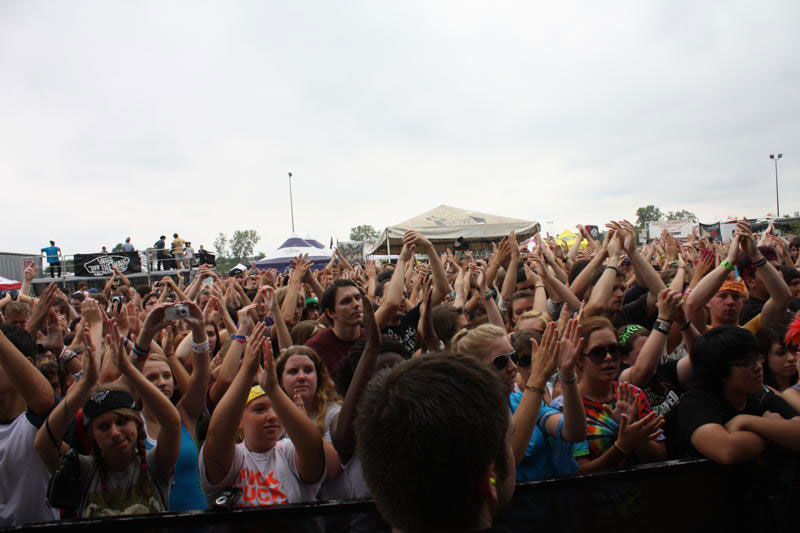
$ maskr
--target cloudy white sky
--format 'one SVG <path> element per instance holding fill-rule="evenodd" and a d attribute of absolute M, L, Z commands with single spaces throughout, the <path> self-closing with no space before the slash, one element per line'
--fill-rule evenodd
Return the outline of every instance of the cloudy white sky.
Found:
<path fill-rule="evenodd" d="M 348 239 L 349 229 L 362 223 L 384 228 L 442 204 L 554 224 L 553 230 L 633 216 L 637 207 L 652 203 L 666 210 L 689 209 L 707 223 L 733 215 L 762 216 L 775 210 L 775 184 L 770 152 L 784 152 L 779 168 L 781 211 L 800 211 L 800 31 L 800 3 L 794 1 L 646 2 L 451 2 L 79 1 L 4 0 L 0 2 L 0 161 L 4 222 L 0 251 L 31 252 L 55 238 L 66 254 L 109 248 L 129 235 L 140 248 L 173 231 L 209 248 L 217 233 L 252 228 L 262 236 L 256 250 L 269 252 L 290 233 L 287 172 L 293 172 L 296 229 L 304 237 Z"/>

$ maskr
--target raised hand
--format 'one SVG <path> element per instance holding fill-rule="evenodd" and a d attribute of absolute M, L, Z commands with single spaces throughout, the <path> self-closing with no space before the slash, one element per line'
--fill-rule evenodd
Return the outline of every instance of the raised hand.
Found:
<path fill-rule="evenodd" d="M 578 320 L 573 318 L 568 321 L 564 333 L 559 342 L 558 359 L 558 363 L 559 375 L 566 380 L 572 380 L 575 374 L 575 370 L 579 354 L 583 351 L 585 340 L 583 337 L 579 337 L 579 325 Z"/>
<path fill-rule="evenodd" d="M 636 422 L 632 422 L 632 418 L 626 414 L 621 415 L 619 431 L 618 432 L 617 441 L 622 449 L 629 451 L 634 450 L 651 439 L 657 438 L 662 432 L 659 428 L 664 425 L 664 418 L 651 412 L 644 417 Z"/>
<path fill-rule="evenodd" d="M 611 417 L 620 425 L 624 415 L 627 416 L 630 421 L 635 421 L 636 417 L 635 407 L 636 409 L 635 397 L 632 386 L 627 383 L 620 383 L 617 388 L 616 395 L 616 401 L 614 407 L 611 411 Z"/>
<path fill-rule="evenodd" d="M 545 331 L 533 357 L 531 373 L 528 384 L 537 387 L 541 388 L 553 374 L 555 370 L 558 358 L 558 336 L 555 322 L 550 322 L 546 327 Z M 532 341 L 532 349 L 534 345 Z"/>

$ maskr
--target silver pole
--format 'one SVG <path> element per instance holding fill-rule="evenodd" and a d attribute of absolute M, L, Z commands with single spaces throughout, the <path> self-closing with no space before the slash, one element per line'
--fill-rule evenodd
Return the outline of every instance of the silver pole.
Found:
<path fill-rule="evenodd" d="M 295 230 L 294 220 L 293 213 L 293 207 L 292 188 L 291 183 L 292 173 L 288 171 L 289 181 L 290 203 L 291 217 L 292 231 L 294 234 Z"/>

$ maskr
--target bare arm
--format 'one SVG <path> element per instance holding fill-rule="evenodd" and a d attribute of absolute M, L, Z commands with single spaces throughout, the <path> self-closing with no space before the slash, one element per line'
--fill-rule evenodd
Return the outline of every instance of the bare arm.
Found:
<path fill-rule="evenodd" d="M 288 435 L 295 447 L 295 463 L 300 479 L 307 484 L 313 484 L 321 478 L 325 470 L 326 462 L 325 447 L 319 430 L 308 415 L 294 402 L 278 384 L 275 367 L 275 361 L 271 351 L 269 340 L 262 341 L 263 358 L 265 367 L 261 377 L 260 384 L 269 397 L 276 414 L 285 428 Z"/>
<path fill-rule="evenodd" d="M 209 350 L 195 351 L 189 344 L 192 351 L 193 370 L 183 396 L 178 404 L 178 408 L 184 412 L 191 422 L 195 423 L 204 411 L 206 396 L 210 374 L 210 367 Z M 202 312 L 196 304 L 189 302 L 190 316 L 185 320 L 191 329 L 191 334 L 186 336 L 184 340 L 189 339 L 191 343 L 202 345 L 208 341 L 205 329 L 205 324 L 202 316 Z M 182 370 L 182 365 L 178 364 Z"/>
<path fill-rule="evenodd" d="M 332 432 L 333 443 L 343 463 L 348 462 L 356 448 L 355 425 L 355 420 L 357 412 L 357 406 L 375 369 L 378 347 L 380 343 L 380 335 L 368 298 L 362 294 L 362 300 L 367 343 L 358 362 L 339 414 L 333 425 Z"/>
<path fill-rule="evenodd" d="M 397 262 L 391 279 L 384 289 L 383 298 L 379 307 L 375 314 L 375 319 L 379 330 L 386 326 L 391 320 L 401 307 L 404 289 L 405 289 L 405 278 L 406 266 L 413 256 L 415 249 L 415 245 L 411 244 L 404 244 Z"/>
<path fill-rule="evenodd" d="M 698 427 L 692 434 L 690 438 L 691 443 L 699 453 L 715 462 L 722 464 L 735 464 L 748 461 L 758 456 L 766 449 L 767 441 L 756 433 L 749 431 L 729 431 L 720 424 L 709 423 Z"/>
<path fill-rule="evenodd" d="M 208 432 L 202 454 L 208 480 L 212 484 L 220 484 L 230 469 L 234 459 L 236 440 L 238 430 L 246 405 L 247 398 L 258 369 L 258 358 L 262 348 L 265 327 L 262 323 L 257 325 L 247 340 L 247 354 L 233 381 L 217 405 L 210 420 Z M 235 341 L 234 345 L 242 344 Z"/>
<path fill-rule="evenodd" d="M 0 366 L 5 373 L 7 379 L 22 396 L 30 410 L 37 414 L 41 415 L 49 412 L 55 403 L 54 391 L 45 377 L 28 360 L 0 330 Z"/>

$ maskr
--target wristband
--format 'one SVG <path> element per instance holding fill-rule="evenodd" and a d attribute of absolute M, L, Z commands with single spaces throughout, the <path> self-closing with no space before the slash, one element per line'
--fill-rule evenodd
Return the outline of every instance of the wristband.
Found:
<path fill-rule="evenodd" d="M 134 355 L 135 355 L 137 359 L 145 359 L 148 355 L 150 350 L 146 351 L 141 348 L 135 343 L 134 343 L 131 350 Z"/>
<path fill-rule="evenodd" d="M 753 264 L 756 268 L 760 268 L 766 265 L 767 261 L 765 257 L 761 256 L 763 257 L 758 261 L 754 262 Z"/>
<path fill-rule="evenodd" d="M 244 344 L 246 343 L 246 336 L 242 335 L 233 335 L 232 337 L 231 335 L 231 339 L 235 341 L 238 341 Z"/>
<path fill-rule="evenodd" d="M 604 266 L 604 270 L 608 270 L 610 269 L 615 271 L 618 276 L 622 276 L 623 275 L 622 273 L 617 267 L 608 265 L 610 266 Z"/>
<path fill-rule="evenodd" d="M 735 267 L 734 266 L 731 262 L 726 259 L 720 262 L 720 265 L 732 272 L 733 271 Z"/>
<path fill-rule="evenodd" d="M 545 285 L 541 284 L 539 285 L 535 285 L 535 289 L 541 288 L 545 288 Z"/>
<path fill-rule="evenodd" d="M 567 384 L 575 383 L 577 380 L 577 374 L 573 374 L 573 376 L 571 379 L 567 379 L 562 376 L 564 375 L 559 374 L 559 379 L 562 383 Z"/>
<path fill-rule="evenodd" d="M 691 327 L 691 322 L 687 320 L 687 321 L 686 325 L 679 328 L 680 331 L 685 331 Z"/>
<path fill-rule="evenodd" d="M 72 375 L 75 381 L 79 381 L 81 378 L 83 374 L 83 370 L 81 370 Z"/>
<path fill-rule="evenodd" d="M 193 340 L 191 345 L 193 352 L 198 353 L 204 353 L 209 351 L 210 345 L 207 337 L 203 342 L 199 343 L 195 343 Z"/>
<path fill-rule="evenodd" d="M 631 452 L 626 450 L 619 445 L 618 442 L 615 441 L 613 445 L 619 452 L 626 456 L 632 455 L 631 454 Z"/>
<path fill-rule="evenodd" d="M 69 349 L 65 346 L 62 350 L 61 354 L 59 356 L 59 360 L 62 365 L 66 365 L 68 362 L 77 357 L 77 353 Z"/>
<path fill-rule="evenodd" d="M 657 316 L 657 320 L 659 320 L 666 323 L 673 323 L 673 320 L 671 319 L 665 319 L 659 316 L 658 318 Z"/>
<path fill-rule="evenodd" d="M 526 390 L 534 392 L 538 392 L 539 394 L 544 395 L 545 393 L 544 389 L 543 389 L 536 387 L 531 386 L 526 384 L 525 387 Z"/>

